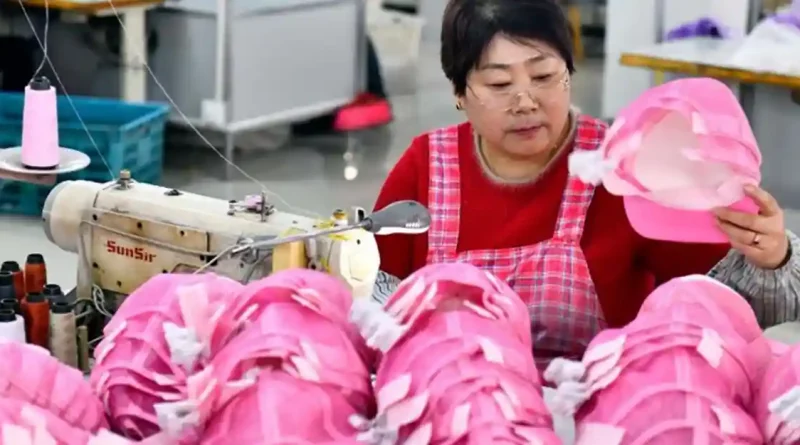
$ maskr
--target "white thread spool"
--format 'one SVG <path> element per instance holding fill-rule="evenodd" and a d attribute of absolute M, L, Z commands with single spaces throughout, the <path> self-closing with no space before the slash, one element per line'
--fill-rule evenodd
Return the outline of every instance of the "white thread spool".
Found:
<path fill-rule="evenodd" d="M 76 318 L 71 305 L 64 301 L 60 301 L 56 300 L 51 302 L 50 320 L 50 334 L 49 345 L 52 355 L 61 362 L 69 366 L 76 368 L 78 367 L 78 356 Z"/>
<path fill-rule="evenodd" d="M 25 334 L 25 326 L 24 319 L 12 310 L 8 309 L 0 310 L 0 339 L 22 343 L 26 343 Z"/>

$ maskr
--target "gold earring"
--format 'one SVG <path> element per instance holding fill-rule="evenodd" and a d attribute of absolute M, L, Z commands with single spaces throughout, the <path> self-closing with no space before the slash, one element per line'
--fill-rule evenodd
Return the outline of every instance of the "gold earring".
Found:
<path fill-rule="evenodd" d="M 463 110 L 463 106 L 462 105 L 459 100 L 459 102 L 457 102 L 455 106 L 456 110 L 461 111 Z"/>

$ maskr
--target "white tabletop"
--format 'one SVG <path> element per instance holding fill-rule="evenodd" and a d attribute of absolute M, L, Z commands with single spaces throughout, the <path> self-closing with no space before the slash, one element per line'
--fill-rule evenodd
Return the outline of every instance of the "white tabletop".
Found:
<path fill-rule="evenodd" d="M 685 62 L 735 68 L 726 64 L 743 43 L 739 40 L 726 40 L 703 38 L 692 38 L 661 43 L 624 52 L 624 54 L 633 55 Z"/>
<path fill-rule="evenodd" d="M 800 71 L 789 71 L 780 68 L 781 63 L 777 62 L 773 67 L 763 58 L 756 60 L 743 60 L 735 61 L 738 52 L 745 43 L 745 39 L 735 39 L 729 40 L 705 38 L 691 38 L 679 40 L 660 43 L 623 52 L 623 56 L 637 56 L 655 58 L 664 60 L 725 68 L 746 70 L 756 73 L 790 76 L 800 76 Z M 769 54 L 778 58 L 778 54 Z"/>

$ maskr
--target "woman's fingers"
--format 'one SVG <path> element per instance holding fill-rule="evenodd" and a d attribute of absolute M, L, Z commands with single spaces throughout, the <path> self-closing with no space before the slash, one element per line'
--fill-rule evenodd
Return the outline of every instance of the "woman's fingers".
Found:
<path fill-rule="evenodd" d="M 745 194 L 751 198 L 758 206 L 760 211 L 759 213 L 763 216 L 768 217 L 780 214 L 781 210 L 780 206 L 775 198 L 765 190 L 759 187 L 750 185 L 744 187 Z"/>
<path fill-rule="evenodd" d="M 733 224 L 720 218 L 718 221 L 720 229 L 727 235 L 731 243 L 747 246 L 752 246 L 756 238 L 756 232 L 750 229 L 744 228 L 737 224 Z"/>

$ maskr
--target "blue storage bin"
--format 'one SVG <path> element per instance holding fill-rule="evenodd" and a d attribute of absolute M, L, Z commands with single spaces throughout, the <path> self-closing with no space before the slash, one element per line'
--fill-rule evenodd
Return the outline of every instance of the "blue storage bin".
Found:
<path fill-rule="evenodd" d="M 109 167 L 116 176 L 122 168 L 130 170 L 134 178 L 141 182 L 160 183 L 163 171 L 164 133 L 170 106 L 158 103 L 128 103 L 117 100 L 86 97 L 71 97 L 72 105 L 64 95 L 58 95 L 59 145 L 86 153 L 92 159 L 90 164 L 85 170 L 58 176 L 58 181 L 79 179 L 103 182 L 110 181 Z M 14 181 L 0 180 L 0 213 L 30 215 L 39 215 L 52 186 L 43 186 Z M 21 145 L 22 122 L 24 95 L 20 93 L 0 93 L 0 149 Z"/>

